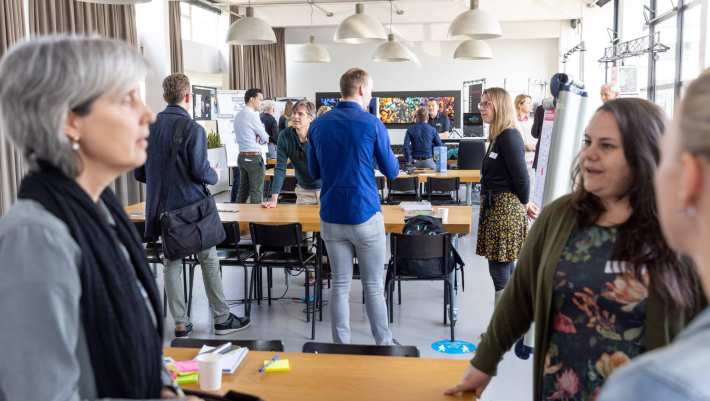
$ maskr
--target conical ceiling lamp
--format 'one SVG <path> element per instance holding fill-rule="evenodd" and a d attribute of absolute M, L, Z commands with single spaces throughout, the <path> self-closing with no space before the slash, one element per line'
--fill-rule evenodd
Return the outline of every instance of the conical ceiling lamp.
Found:
<path fill-rule="evenodd" d="M 454 59 L 461 60 L 480 60 L 493 59 L 493 54 L 489 45 L 485 42 L 481 40 L 472 40 L 463 41 L 456 49 L 454 55 Z"/>
<path fill-rule="evenodd" d="M 152 0 L 79 0 L 77 1 L 88 3 L 102 4 L 119 5 L 132 5 L 142 3 L 147 3 L 151 1 Z"/>
<path fill-rule="evenodd" d="M 356 14 L 350 16 L 341 22 L 337 28 L 334 37 L 334 41 L 338 43 L 356 44 L 380 42 L 386 39 L 386 33 L 384 28 L 380 22 L 370 16 L 364 14 L 364 3 L 356 3 Z"/>
<path fill-rule="evenodd" d="M 452 37 L 476 39 L 490 39 L 502 37 L 502 32 L 500 24 L 496 18 L 491 14 L 479 8 L 479 0 L 470 0 L 470 9 L 456 17 L 451 24 L 447 36 Z"/>
<path fill-rule="evenodd" d="M 270 25 L 261 19 L 254 17 L 254 9 L 250 6 L 246 6 L 246 17 L 241 18 L 232 24 L 229 28 L 227 39 L 227 44 L 244 45 L 260 45 L 276 43 L 276 37 L 274 32 Z"/>
<path fill-rule="evenodd" d="M 378 62 L 403 62 L 416 60 L 416 57 L 411 50 L 394 39 L 394 35 L 390 33 L 386 42 L 378 46 L 377 50 L 373 56 L 373 61 Z"/>
<path fill-rule="evenodd" d="M 301 63 L 329 63 L 331 59 L 328 51 L 322 46 L 315 44 L 313 34 L 309 38 L 309 42 L 298 47 L 293 61 Z M 313 26 L 313 4 L 309 2 L 311 11 L 310 18 L 310 25 Z"/>
<path fill-rule="evenodd" d="M 322 46 L 314 43 L 314 36 L 311 35 L 307 44 L 300 45 L 296 52 L 296 54 L 293 59 L 294 62 L 305 63 L 329 63 L 331 59 L 328 51 Z"/>

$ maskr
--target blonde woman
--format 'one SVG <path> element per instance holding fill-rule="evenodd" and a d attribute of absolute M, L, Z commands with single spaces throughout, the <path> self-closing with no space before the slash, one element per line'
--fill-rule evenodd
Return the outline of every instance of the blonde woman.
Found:
<path fill-rule="evenodd" d="M 326 113 L 332 110 L 332 109 L 330 106 L 322 105 L 318 108 L 317 112 L 316 117 L 320 117 L 321 115 Z"/>
<path fill-rule="evenodd" d="M 295 103 L 290 100 L 288 100 L 285 105 L 283 114 L 280 116 L 278 124 L 278 131 L 279 133 L 288 127 L 288 121 L 292 115 L 294 104 Z"/>
<path fill-rule="evenodd" d="M 488 259 L 489 270 L 495 289 L 495 300 L 499 298 L 512 273 L 515 261 L 525 239 L 527 230 L 527 221 L 526 216 L 535 217 L 538 209 L 532 204 L 528 204 L 530 183 L 526 165 L 523 139 L 517 128 L 515 113 L 512 99 L 504 89 L 493 87 L 484 91 L 478 105 L 483 121 L 489 125 L 489 146 L 484 159 L 481 172 L 481 208 L 478 232 L 476 253 Z"/>

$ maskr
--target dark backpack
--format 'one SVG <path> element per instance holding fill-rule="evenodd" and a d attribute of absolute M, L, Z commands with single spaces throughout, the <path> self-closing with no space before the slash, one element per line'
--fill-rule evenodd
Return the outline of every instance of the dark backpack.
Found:
<path fill-rule="evenodd" d="M 449 266 L 444 267 L 444 258 L 418 259 L 398 258 L 397 263 L 397 271 L 399 275 L 426 278 L 440 277 L 453 271 L 457 264 L 463 268 L 464 264 L 462 259 L 451 243 L 449 258 Z M 406 220 L 402 233 L 405 235 L 439 235 L 447 233 L 443 227 L 441 219 L 430 216 L 415 216 Z"/>

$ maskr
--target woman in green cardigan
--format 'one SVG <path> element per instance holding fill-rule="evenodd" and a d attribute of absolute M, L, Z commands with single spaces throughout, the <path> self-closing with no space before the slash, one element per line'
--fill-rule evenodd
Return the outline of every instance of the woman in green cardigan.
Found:
<path fill-rule="evenodd" d="M 586 129 L 583 146 L 574 170 L 575 191 L 547 205 L 530 232 L 520 254 L 516 270 L 495 310 L 487 331 L 461 383 L 445 392 L 451 394 L 472 390 L 480 395 L 492 378 L 502 357 L 535 321 L 534 400 L 594 400 L 611 372 L 643 352 L 668 344 L 704 304 L 696 276 L 664 242 L 658 221 L 653 184 L 653 175 L 659 161 L 658 143 L 665 126 L 664 114 L 657 106 L 645 100 L 628 98 L 610 101 L 599 108 Z"/>

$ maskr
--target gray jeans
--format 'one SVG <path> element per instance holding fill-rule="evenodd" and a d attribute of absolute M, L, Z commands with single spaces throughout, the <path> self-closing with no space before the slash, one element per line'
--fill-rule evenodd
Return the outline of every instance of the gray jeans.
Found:
<path fill-rule="evenodd" d="M 436 167 L 435 163 L 432 157 L 427 159 L 421 160 L 413 159 L 413 163 L 416 168 L 424 168 L 435 169 Z"/>
<path fill-rule="evenodd" d="M 238 159 L 238 164 L 240 175 L 240 181 L 237 199 L 237 203 L 246 203 L 248 198 L 250 204 L 258 204 L 262 203 L 265 171 L 265 164 L 261 155 L 247 156 L 243 154 L 239 154 Z"/>
<path fill-rule="evenodd" d="M 379 212 L 365 222 L 357 225 L 334 224 L 321 221 L 321 231 L 331 264 L 333 279 L 330 301 L 333 339 L 334 343 L 350 343 L 351 337 L 349 313 L 349 296 L 353 272 L 353 258 L 357 256 L 361 279 L 365 294 L 365 302 L 372 333 L 378 345 L 393 345 L 384 295 L 384 269 L 386 254 L 386 242 L 383 216 Z"/>
<path fill-rule="evenodd" d="M 216 324 L 225 322 L 229 316 L 229 308 L 225 300 L 219 267 L 219 261 L 217 256 L 216 247 L 212 247 L 198 253 L 197 255 L 211 311 Z M 184 324 L 189 322 L 184 295 L 182 273 L 182 260 L 173 260 L 171 261 L 165 261 L 165 288 L 171 314 L 176 324 Z"/>

